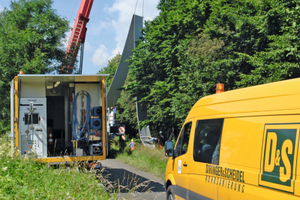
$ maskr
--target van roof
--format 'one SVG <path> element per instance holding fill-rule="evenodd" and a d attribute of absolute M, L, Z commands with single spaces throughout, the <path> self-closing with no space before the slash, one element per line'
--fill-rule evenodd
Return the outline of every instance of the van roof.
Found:
<path fill-rule="evenodd" d="M 19 74 L 18 77 L 21 78 L 22 82 L 37 83 L 56 82 L 56 81 L 70 83 L 74 83 L 79 82 L 77 83 L 84 82 L 99 82 L 106 78 L 106 77 L 110 75 L 106 74 L 87 75 L 73 74 L 57 74 L 53 75 L 41 74 Z"/>
<path fill-rule="evenodd" d="M 298 99 L 300 92 L 300 78 L 296 78 L 288 80 L 281 81 L 254 86 L 239 89 L 228 91 L 222 93 L 210 95 L 202 98 L 195 103 L 192 110 L 198 110 L 199 113 L 199 107 L 208 107 L 211 109 L 205 109 L 206 115 L 215 115 L 212 113 L 226 114 L 230 113 L 253 112 L 257 112 L 278 109 L 276 110 L 290 109 L 294 109 L 298 106 L 300 109 L 300 99 Z M 297 105 L 288 105 L 292 103 L 281 102 L 283 99 L 279 97 L 283 96 L 296 95 L 299 102 Z M 190 113 L 189 115 L 196 115 L 195 111 Z M 268 102 L 262 100 L 268 98 Z M 292 99 L 295 101 L 295 98 Z M 218 112 L 214 111 L 218 110 Z M 293 106 L 293 108 L 290 107 Z"/>

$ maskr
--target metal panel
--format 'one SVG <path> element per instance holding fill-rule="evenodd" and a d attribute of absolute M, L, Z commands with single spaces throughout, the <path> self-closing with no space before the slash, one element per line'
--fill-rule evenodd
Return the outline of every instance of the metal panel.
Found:
<path fill-rule="evenodd" d="M 14 78 L 11 83 L 10 99 L 10 103 L 11 109 L 10 108 L 11 118 L 11 130 L 10 137 L 11 135 L 12 148 L 14 145 L 14 135 L 15 137 L 14 130 L 14 120 L 15 116 L 14 103 Z"/>
<path fill-rule="evenodd" d="M 93 82 L 99 82 L 106 78 L 109 75 L 107 74 L 86 75 L 73 75 L 75 74 L 67 75 L 63 75 L 59 74 L 53 75 L 43 75 L 29 74 L 25 74 L 23 75 L 17 75 L 22 79 L 22 83 L 27 83 L 25 82 L 32 83 L 41 83 L 45 84 L 47 82 L 55 82 L 57 81 L 69 83 L 80 83 L 84 82 L 88 83 Z"/>
<path fill-rule="evenodd" d="M 21 82 L 21 86 L 22 90 L 20 98 L 44 98 L 46 97 L 45 84 L 41 83 L 28 82 L 24 82 L 22 78 Z"/>
<path fill-rule="evenodd" d="M 141 29 L 143 28 L 143 17 L 137 16 L 138 15 L 133 15 L 133 16 L 128 34 L 127 38 L 121 58 L 117 69 L 115 73 L 114 77 L 107 94 L 107 107 L 113 107 L 115 106 L 117 101 L 120 96 L 121 91 L 120 89 L 124 84 L 125 81 L 127 77 L 128 69 L 128 62 L 124 62 L 128 59 L 133 55 L 132 49 L 136 48 L 135 47 L 136 41 L 141 37 L 142 37 Z M 137 106 L 136 104 L 137 112 L 137 121 L 143 121 L 147 119 L 147 111 L 146 107 L 141 105 L 139 101 L 142 97 L 138 96 L 137 99 Z M 148 133 L 147 135 L 151 136 L 150 131 L 150 129 L 145 127 L 146 128 L 139 129 L 139 132 L 141 136 L 142 134 L 140 133 Z M 147 138 L 144 140 L 144 137 L 141 137 L 141 139 L 145 145 L 144 141 L 147 141 Z"/>
<path fill-rule="evenodd" d="M 124 62 L 131 57 L 133 54 L 132 50 L 135 48 L 135 44 L 136 40 L 140 38 L 142 35 L 141 30 L 143 27 L 143 17 L 138 16 L 134 14 L 131 22 L 130 27 L 127 37 L 127 38 L 119 64 L 108 92 L 107 95 L 107 106 L 110 107 L 115 106 L 115 105 L 117 101 L 120 96 L 121 90 L 119 90 L 124 84 L 128 71 L 128 62 Z"/>
<path fill-rule="evenodd" d="M 20 108 L 19 131 L 19 144 L 22 154 L 27 153 L 32 150 L 36 150 L 35 151 L 38 157 L 47 157 L 47 125 L 46 102 L 46 98 L 20 98 Z M 32 113 L 38 115 L 37 121 L 33 120 L 26 120 L 24 116 L 28 116 L 30 112 L 29 107 L 30 103 L 33 103 L 33 108 Z"/>
<path fill-rule="evenodd" d="M 99 84 L 76 84 L 75 87 L 75 95 L 80 91 L 85 91 L 89 93 L 91 98 L 91 108 L 94 107 L 102 106 L 101 89 L 101 83 L 97 83 Z M 81 106 L 80 102 L 81 102 L 79 98 L 77 101 L 78 108 L 77 112 L 80 113 Z"/>
<path fill-rule="evenodd" d="M 145 146 L 154 147 L 155 147 L 155 146 L 151 139 L 149 138 L 151 137 L 150 130 L 149 126 L 146 126 L 146 127 L 140 130 L 140 138 L 142 142 Z"/>

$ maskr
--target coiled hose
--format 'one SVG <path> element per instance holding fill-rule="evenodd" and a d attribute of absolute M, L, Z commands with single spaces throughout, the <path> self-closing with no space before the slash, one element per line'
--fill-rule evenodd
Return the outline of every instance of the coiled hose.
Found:
<path fill-rule="evenodd" d="M 90 95 L 88 92 L 81 90 L 83 91 L 80 91 L 76 94 L 74 99 L 73 100 L 73 119 L 72 123 L 73 129 L 73 139 L 76 140 L 82 140 L 86 138 L 87 140 L 88 141 L 89 141 L 90 131 L 90 108 L 91 100 Z M 83 95 L 87 97 L 87 102 L 85 116 L 85 121 L 83 125 L 80 125 L 77 118 L 77 100 L 78 96 L 82 96 Z M 81 117 L 83 117 L 82 115 Z M 86 136 L 87 134 L 87 138 Z"/>

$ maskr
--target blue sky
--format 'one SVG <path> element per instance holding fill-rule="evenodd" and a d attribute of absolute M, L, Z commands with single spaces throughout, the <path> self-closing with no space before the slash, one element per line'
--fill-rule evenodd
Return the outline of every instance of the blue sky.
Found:
<path fill-rule="evenodd" d="M 83 68 L 83 74 L 95 74 L 103 67 L 107 66 L 108 60 L 114 57 L 118 52 L 122 53 L 123 49 L 129 29 L 130 22 L 133 14 L 144 16 L 144 20 L 151 20 L 157 16 L 158 16 L 159 12 L 156 7 L 159 1 L 160 0 L 94 0 L 90 15 L 90 19 L 87 25 L 87 31 L 85 44 Z M 73 27 L 74 23 L 81 1 L 82 0 L 53 0 L 53 8 L 57 10 L 57 14 L 65 18 L 70 21 L 70 27 Z M 4 7 L 9 8 L 10 0 L 0 0 L 0 12 Z M 66 47 L 71 32 L 67 32 L 67 37 L 64 42 Z"/>

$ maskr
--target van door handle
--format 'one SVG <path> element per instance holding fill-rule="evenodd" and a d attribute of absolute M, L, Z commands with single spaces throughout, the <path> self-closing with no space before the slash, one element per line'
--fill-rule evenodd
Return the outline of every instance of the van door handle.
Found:
<path fill-rule="evenodd" d="M 184 167 L 187 167 L 187 164 L 183 164 Z"/>

